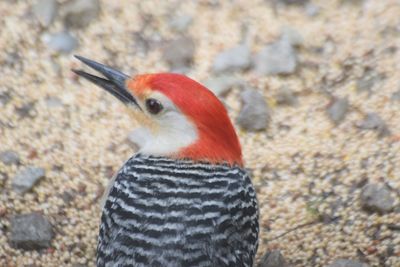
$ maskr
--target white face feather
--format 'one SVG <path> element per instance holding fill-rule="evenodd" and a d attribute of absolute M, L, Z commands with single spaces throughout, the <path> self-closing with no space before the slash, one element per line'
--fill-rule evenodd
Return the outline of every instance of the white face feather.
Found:
<path fill-rule="evenodd" d="M 171 100 L 161 93 L 155 92 L 146 98 L 153 98 L 158 100 L 163 105 L 163 109 L 158 115 L 149 114 L 144 103 L 139 103 L 139 104 L 144 112 L 141 116 L 145 115 L 147 117 L 138 121 L 141 122 L 151 120 L 151 123 L 141 123 L 142 126 L 134 131 L 133 136 L 134 140 L 139 147 L 139 153 L 157 156 L 167 156 L 178 152 L 182 149 L 194 143 L 198 138 L 197 130 L 195 125 L 175 106 Z"/>

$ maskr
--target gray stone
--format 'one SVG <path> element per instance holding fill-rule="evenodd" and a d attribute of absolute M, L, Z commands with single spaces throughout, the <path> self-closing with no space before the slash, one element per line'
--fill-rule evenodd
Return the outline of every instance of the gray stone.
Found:
<path fill-rule="evenodd" d="M 285 87 L 281 87 L 278 93 L 276 94 L 275 99 L 276 103 L 279 105 L 283 105 L 294 106 L 298 103 L 297 99 L 295 95 L 289 88 Z"/>
<path fill-rule="evenodd" d="M 312 3 L 307 3 L 305 7 L 305 12 L 308 16 L 313 17 L 317 16 L 320 12 L 321 8 L 318 6 Z"/>
<path fill-rule="evenodd" d="M 271 251 L 266 253 L 262 258 L 259 263 L 258 267 L 288 267 L 288 265 L 286 261 L 283 256 L 279 250 L 273 250 Z"/>
<path fill-rule="evenodd" d="M 44 35 L 43 39 L 47 46 L 53 50 L 57 52 L 64 53 L 69 53 L 76 49 L 78 47 L 78 43 L 77 39 L 67 32 L 59 32 L 61 33 L 49 34 Z"/>
<path fill-rule="evenodd" d="M 32 102 L 25 103 L 21 106 L 15 108 L 15 113 L 22 119 L 29 117 L 29 118 L 33 118 L 36 114 L 34 111 L 35 107 L 35 103 L 34 101 L 30 101 Z"/>
<path fill-rule="evenodd" d="M 309 0 L 275 0 L 275 1 L 288 5 L 303 5 L 309 2 Z"/>
<path fill-rule="evenodd" d="M 244 81 L 237 77 L 232 75 L 220 75 L 222 76 L 212 77 L 208 79 L 203 82 L 204 86 L 211 90 L 215 95 L 219 96 L 223 96 L 227 94 L 233 87 L 241 87 L 244 85 Z"/>
<path fill-rule="evenodd" d="M 374 130 L 378 132 L 378 136 L 380 137 L 384 137 L 390 135 L 390 131 L 384 120 L 376 113 L 368 113 L 365 117 L 363 121 L 359 122 L 357 125 L 358 128 L 368 130 Z"/>
<path fill-rule="evenodd" d="M 36 4 L 33 7 L 33 12 L 38 20 L 41 24 L 42 26 L 46 27 L 50 26 L 53 22 L 55 17 L 56 17 L 58 8 L 58 2 L 55 0 L 38 0 Z"/>
<path fill-rule="evenodd" d="M 227 72 L 240 71 L 245 70 L 249 68 L 251 64 L 251 53 L 249 48 L 246 44 L 242 44 L 226 50 L 217 55 L 215 59 L 212 67 L 214 72 L 217 73 Z"/>
<path fill-rule="evenodd" d="M 48 97 L 47 97 L 45 101 L 47 106 L 47 107 L 51 108 L 55 108 L 60 107 L 64 104 L 62 102 L 58 97 L 52 96 Z"/>
<path fill-rule="evenodd" d="M 384 75 L 376 72 L 375 70 L 371 69 L 367 69 L 366 71 L 365 69 L 363 76 L 359 79 L 358 80 L 356 84 L 357 92 L 366 92 L 371 93 L 374 86 L 380 82 L 384 79 Z"/>
<path fill-rule="evenodd" d="M 338 99 L 334 99 L 333 101 L 327 109 L 327 114 L 330 119 L 336 124 L 340 123 L 345 117 L 348 111 L 349 105 L 348 99 L 346 98 L 336 98 Z"/>
<path fill-rule="evenodd" d="M 290 74 L 296 70 L 297 64 L 297 57 L 295 51 L 290 42 L 287 38 L 283 38 L 274 43 L 270 44 L 265 47 L 256 55 L 254 59 L 255 71 L 260 75 Z"/>
<path fill-rule="evenodd" d="M 181 15 L 179 16 L 175 16 L 169 21 L 169 25 L 171 28 L 172 29 L 179 32 L 185 32 L 191 24 L 193 20 L 193 19 L 191 16 L 187 15 Z"/>
<path fill-rule="evenodd" d="M 393 93 L 391 97 L 392 102 L 393 101 L 397 101 L 400 102 L 400 90 L 397 90 L 399 91 Z"/>
<path fill-rule="evenodd" d="M 369 211 L 381 213 L 386 213 L 392 211 L 395 206 L 395 200 L 391 195 L 389 190 L 385 185 L 373 184 L 371 183 L 364 186 L 361 193 L 360 198 L 361 203 L 363 208 Z"/>
<path fill-rule="evenodd" d="M 180 70 L 188 68 L 191 64 L 193 60 L 195 49 L 195 44 L 192 38 L 183 36 L 173 40 L 169 41 L 165 46 L 163 50 L 163 54 L 162 56 L 165 61 L 169 64 L 172 70 Z"/>
<path fill-rule="evenodd" d="M 8 91 L 2 91 L 4 92 L 0 92 L 0 107 L 4 107 L 5 106 L 10 102 L 12 98 L 10 92 Z"/>
<path fill-rule="evenodd" d="M 99 0 L 73 0 L 65 3 L 62 7 L 62 12 L 64 19 L 64 21 L 67 27 L 80 28 L 88 26 L 93 20 L 97 18 L 100 10 L 100 5 Z"/>
<path fill-rule="evenodd" d="M 353 260 L 343 259 L 337 259 L 328 267 L 366 267 L 370 266 L 368 264 Z"/>
<path fill-rule="evenodd" d="M 282 39 L 286 39 L 286 41 L 290 43 L 293 46 L 300 46 L 302 45 L 304 41 L 302 35 L 295 29 L 291 27 L 287 26 L 285 26 L 282 30 L 281 37 Z"/>
<path fill-rule="evenodd" d="M 0 161 L 6 165 L 11 165 L 18 164 L 20 159 L 19 160 L 19 156 L 15 151 L 9 150 L 7 150 L 0 153 Z"/>
<path fill-rule="evenodd" d="M 257 91 L 253 89 L 247 89 L 241 93 L 242 102 L 243 102 L 242 108 L 237 118 L 237 122 L 240 126 L 246 130 L 251 131 L 258 131 L 266 129 L 269 123 L 270 119 L 270 110 L 262 94 Z"/>
<path fill-rule="evenodd" d="M 52 239 L 54 235 L 53 231 L 52 226 L 48 220 L 43 216 L 37 213 L 29 213 L 31 214 L 26 214 L 14 216 L 11 220 L 11 230 L 10 241 L 12 246 L 18 248 L 29 250 L 45 248 L 49 247 Z"/>
<path fill-rule="evenodd" d="M 18 172 L 13 179 L 12 184 L 14 191 L 21 194 L 26 192 L 30 190 L 39 180 L 45 176 L 45 170 L 42 168 L 35 167 L 31 166 L 29 166 Z"/>

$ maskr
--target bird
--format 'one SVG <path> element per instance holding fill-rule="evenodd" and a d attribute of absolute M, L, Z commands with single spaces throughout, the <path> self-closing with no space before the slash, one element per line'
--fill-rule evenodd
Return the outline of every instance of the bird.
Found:
<path fill-rule="evenodd" d="M 72 69 L 74 73 L 111 93 L 124 104 L 140 126 L 135 132 L 139 141 L 139 150 L 126 161 L 113 178 L 106 196 L 101 216 L 96 257 L 97 266 L 129 266 L 192 267 L 196 266 L 225 267 L 253 267 L 258 246 L 259 224 L 259 211 L 256 193 L 248 171 L 244 167 L 241 147 L 238 136 L 223 104 L 209 89 L 185 75 L 173 73 L 140 74 L 129 76 L 116 69 L 81 56 L 75 55 L 76 59 L 102 75 L 97 76 L 81 69 Z"/>

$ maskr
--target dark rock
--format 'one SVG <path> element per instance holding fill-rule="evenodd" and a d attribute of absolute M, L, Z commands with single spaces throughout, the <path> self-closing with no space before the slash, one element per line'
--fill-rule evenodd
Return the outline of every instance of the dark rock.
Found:
<path fill-rule="evenodd" d="M 39 180 L 45 176 L 45 170 L 42 168 L 35 167 L 31 166 L 29 166 L 18 172 L 13 179 L 12 184 L 14 191 L 21 194 L 26 192 L 30 190 Z"/>
<path fill-rule="evenodd" d="M 281 87 L 279 91 L 276 95 L 275 98 L 276 102 L 278 105 L 282 105 L 295 106 L 298 102 L 298 101 L 295 95 L 289 88 L 285 87 Z"/>
<path fill-rule="evenodd" d="M 346 98 L 336 98 L 338 99 L 334 99 L 327 109 L 327 114 L 330 119 L 336 124 L 340 123 L 345 117 L 348 111 L 349 105 L 348 99 Z"/>
<path fill-rule="evenodd" d="M 365 117 L 365 119 L 357 124 L 357 127 L 361 129 L 370 130 L 374 130 L 378 132 L 378 136 L 381 137 L 389 136 L 390 134 L 390 130 L 389 130 L 387 125 L 380 116 L 376 113 L 368 113 Z"/>
<path fill-rule="evenodd" d="M 52 239 L 54 235 L 53 231 L 52 226 L 48 220 L 43 216 L 37 213 L 31 213 L 29 214 L 17 215 L 11 219 L 11 230 L 10 241 L 12 246 L 18 248 L 29 250 L 45 248 L 49 247 Z"/>
<path fill-rule="evenodd" d="M 26 117 L 33 118 L 35 115 L 34 111 L 35 103 L 35 102 L 31 101 L 33 102 L 26 103 L 19 107 L 17 107 L 15 108 L 15 112 L 18 114 L 21 119 L 28 118 Z"/>
<path fill-rule="evenodd" d="M 241 93 L 242 102 L 243 102 L 242 108 L 237 118 L 237 122 L 240 126 L 246 130 L 251 131 L 258 131 L 266 129 L 269 123 L 270 119 L 270 110 L 262 94 L 257 91 L 253 89 L 247 89 Z"/>
<path fill-rule="evenodd" d="M 71 190 L 65 190 L 61 195 L 61 197 L 65 204 L 68 204 L 74 200 L 76 196 L 76 192 Z"/>
<path fill-rule="evenodd" d="M 171 28 L 172 29 L 178 32 L 185 32 L 191 24 L 193 20 L 193 19 L 191 16 L 187 15 L 182 15 L 180 16 L 175 16 L 169 21 L 169 25 Z"/>
<path fill-rule="evenodd" d="M 222 76 L 212 77 L 208 79 L 203 82 L 204 86 L 211 90 L 214 94 L 218 96 L 222 96 L 226 94 L 234 87 L 241 87 L 244 85 L 244 81 L 237 77 L 232 75 L 220 75 Z"/>
<path fill-rule="evenodd" d="M 68 32 L 58 32 L 60 33 L 50 34 L 51 35 L 46 34 L 43 39 L 47 46 L 51 49 L 57 52 L 62 53 L 69 53 L 76 49 L 79 45 L 77 39 L 74 37 Z"/>
<path fill-rule="evenodd" d="M 9 150 L 5 150 L 7 151 L 0 152 L 0 161 L 6 165 L 11 165 L 18 164 L 20 159 L 19 160 L 19 156 L 15 151 Z"/>
<path fill-rule="evenodd" d="M 361 193 L 360 198 L 361 204 L 364 209 L 372 212 L 385 213 L 392 211 L 395 206 L 395 200 L 391 195 L 389 190 L 385 185 L 373 184 L 371 183 L 364 186 Z"/>
<path fill-rule="evenodd" d="M 192 64 L 195 50 L 195 45 L 194 40 L 190 37 L 180 37 L 176 39 L 169 41 L 166 45 L 163 50 L 163 58 L 170 66 L 172 70 L 177 71 L 186 70 Z"/>
<path fill-rule="evenodd" d="M 245 70 L 249 68 L 251 64 L 251 52 L 248 46 L 244 44 L 242 44 L 226 50 L 217 55 L 214 61 L 212 69 L 216 73 L 229 72 L 240 71 Z"/>
<path fill-rule="evenodd" d="M 100 5 L 99 0 L 73 0 L 65 3 L 62 7 L 62 13 L 64 18 L 65 24 L 69 27 L 76 28 L 80 28 L 88 26 L 93 20 L 97 18 L 100 10 Z"/>
<path fill-rule="evenodd" d="M 265 47 L 256 55 L 254 59 L 255 71 L 260 75 L 290 74 L 296 70 L 297 64 L 297 58 L 296 53 L 290 42 L 289 38 L 283 38 L 274 43 L 270 44 Z"/>
<path fill-rule="evenodd" d="M 4 92 L 0 92 L 0 107 L 3 107 L 7 105 L 11 100 L 11 95 L 9 91 L 2 91 Z"/>
<path fill-rule="evenodd" d="M 283 256 L 279 250 L 273 250 L 271 251 L 266 253 L 262 258 L 259 263 L 258 267 L 287 267 L 289 266 Z"/>
<path fill-rule="evenodd" d="M 57 14 L 58 4 L 59 3 L 55 0 L 38 0 L 36 4 L 34 5 L 33 10 L 34 13 L 36 17 L 41 24 L 42 26 L 46 27 L 50 26 L 53 22 Z"/>
<path fill-rule="evenodd" d="M 337 259 L 328 267 L 368 267 L 368 265 L 364 263 L 358 261 L 345 259 Z"/>

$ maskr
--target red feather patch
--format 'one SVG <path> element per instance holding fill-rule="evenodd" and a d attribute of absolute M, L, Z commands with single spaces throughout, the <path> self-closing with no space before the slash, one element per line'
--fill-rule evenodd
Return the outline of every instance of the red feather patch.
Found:
<path fill-rule="evenodd" d="M 146 90 L 154 90 L 162 93 L 172 100 L 177 107 L 196 125 L 198 131 L 199 139 L 193 144 L 181 150 L 176 156 L 180 158 L 189 158 L 195 160 L 206 160 L 215 163 L 225 163 L 242 165 L 242 154 L 240 144 L 236 133 L 224 106 L 212 92 L 197 82 L 183 75 L 168 73 L 161 73 L 159 74 L 153 74 L 136 76 L 133 80 L 129 81 L 128 87 L 135 91 L 135 94 L 140 94 Z"/>

